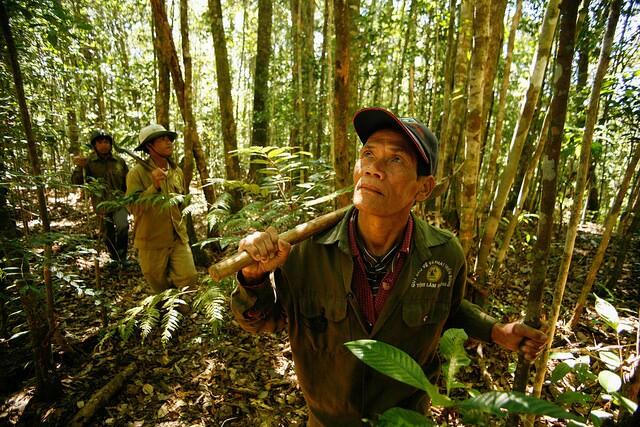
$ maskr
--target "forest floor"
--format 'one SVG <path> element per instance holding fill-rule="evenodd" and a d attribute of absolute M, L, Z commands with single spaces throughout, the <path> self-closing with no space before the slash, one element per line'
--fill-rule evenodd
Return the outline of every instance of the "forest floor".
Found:
<path fill-rule="evenodd" d="M 88 425 L 127 426 L 157 425 L 162 426 L 276 426 L 303 425 L 307 415 L 303 398 L 297 384 L 286 334 L 255 336 L 242 331 L 227 311 L 221 327 L 214 331 L 203 314 L 195 312 L 184 318 L 168 345 L 162 346 L 158 327 L 143 341 L 138 332 L 126 342 L 114 336 L 96 345 L 107 329 L 102 326 L 100 310 L 91 291 L 95 278 L 92 255 L 78 256 L 70 261 L 62 259 L 63 247 L 55 267 L 61 276 L 78 275 L 75 281 L 57 281 L 56 308 L 66 339 L 80 351 L 70 356 L 55 346 L 56 371 L 62 381 L 63 395 L 55 402 L 44 404 L 33 399 L 34 391 L 28 334 L 15 334 L 26 328 L 16 300 L 6 302 L 10 312 L 16 312 L 9 319 L 11 340 L 0 338 L 0 396 L 0 425 L 68 425 L 73 416 L 88 403 L 93 394 L 128 367 L 130 375 L 112 398 L 93 415 Z M 635 350 L 638 315 L 640 264 L 640 236 L 636 235 L 621 278 L 615 289 L 606 289 L 597 284 L 594 291 L 614 304 L 622 320 L 632 328 L 617 335 L 597 318 L 592 299 L 578 327 L 570 332 L 560 320 L 553 351 L 592 357 L 592 370 L 597 373 L 603 367 L 596 351 L 608 348 L 621 352 L 626 368 Z M 531 264 L 526 255 L 532 247 L 519 242 L 510 254 L 505 266 L 493 280 L 489 306 L 491 314 L 504 321 L 520 320 L 525 309 Z M 482 391 L 511 389 L 516 356 L 493 345 L 473 343 L 467 347 L 472 363 L 463 370 L 460 380 L 470 387 Z M 103 270 L 101 277 L 110 304 L 108 315 L 111 327 L 124 317 L 126 310 L 135 306 L 147 296 L 147 288 L 136 262 L 124 270 Z M 573 305 L 600 238 L 597 227 L 582 227 L 577 239 L 572 268 L 565 296 L 563 320 Z M 61 233 L 92 234 L 86 212 L 72 207 L 68 199 L 51 207 L 53 228 Z M 545 303 L 548 308 L 552 297 L 551 289 L 561 257 L 564 235 L 563 229 L 552 246 Z M 567 381 L 543 387 L 543 397 L 553 401 L 559 392 L 572 387 Z M 455 414 L 436 413 L 444 424 L 458 425 Z M 525 223 L 517 240 L 524 243 L 526 233 L 535 234 Z M 598 397 L 598 384 L 580 386 Z M 564 425 L 551 420 L 543 420 L 540 425 Z M 605 404 L 603 408 L 615 412 L 616 407 Z M 101 263 L 107 262 L 106 255 L 102 254 Z"/>

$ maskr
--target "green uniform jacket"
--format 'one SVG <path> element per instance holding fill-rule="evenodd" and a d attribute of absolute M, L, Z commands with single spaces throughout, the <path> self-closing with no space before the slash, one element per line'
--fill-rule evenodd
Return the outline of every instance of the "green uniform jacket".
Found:
<path fill-rule="evenodd" d="M 454 327 L 464 328 L 470 336 L 489 342 L 491 329 L 496 320 L 480 311 L 478 307 L 463 299 L 466 277 L 465 260 L 461 246 L 452 234 L 434 227 L 414 217 L 415 227 L 410 252 L 399 278 L 375 324 L 369 333 L 351 287 L 353 262 L 348 240 L 349 211 L 340 223 L 327 231 L 293 247 L 285 264 L 274 272 L 275 290 L 267 284 L 256 287 L 238 286 L 232 295 L 231 305 L 234 315 L 244 329 L 251 332 L 269 332 L 287 327 L 297 376 L 309 409 L 310 425 L 341 426 L 361 425 L 361 418 L 373 418 L 395 405 L 424 411 L 424 394 L 367 367 L 346 349 L 344 342 L 361 339 L 376 339 L 400 348 L 420 363 L 427 375 L 435 374 L 439 367 L 437 352 L 440 336 L 445 328 Z"/>
<path fill-rule="evenodd" d="M 138 163 L 127 175 L 127 195 L 138 193 L 138 200 L 128 207 L 135 219 L 134 226 L 134 246 L 138 249 L 159 249 L 172 247 L 176 239 L 180 239 L 183 243 L 188 245 L 186 226 L 181 214 L 181 204 L 169 203 L 170 198 L 184 193 L 184 180 L 182 170 L 173 164 L 169 169 L 166 178 L 159 191 L 154 186 L 150 171 Z"/>
<path fill-rule="evenodd" d="M 74 169 L 71 179 L 72 183 L 77 185 L 81 185 L 92 180 L 100 180 L 105 187 L 91 195 L 92 204 L 95 211 L 98 204 L 106 200 L 112 200 L 118 193 L 123 194 L 126 190 L 126 178 L 128 171 L 126 163 L 123 159 L 116 155 L 110 154 L 103 158 L 99 157 L 95 151 L 87 158 L 87 163 L 84 168 L 79 166 Z"/>

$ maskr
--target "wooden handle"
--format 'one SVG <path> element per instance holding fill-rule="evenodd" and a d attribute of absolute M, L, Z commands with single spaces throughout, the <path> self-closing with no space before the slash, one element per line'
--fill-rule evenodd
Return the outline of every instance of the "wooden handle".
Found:
<path fill-rule="evenodd" d="M 279 237 L 292 245 L 303 241 L 317 233 L 323 231 L 336 224 L 342 219 L 349 208 L 349 206 L 324 215 L 299 225 L 292 229 L 280 234 Z M 218 281 L 226 277 L 235 273 L 254 262 L 247 252 L 242 252 L 231 256 L 209 267 L 208 271 L 213 280 Z"/>

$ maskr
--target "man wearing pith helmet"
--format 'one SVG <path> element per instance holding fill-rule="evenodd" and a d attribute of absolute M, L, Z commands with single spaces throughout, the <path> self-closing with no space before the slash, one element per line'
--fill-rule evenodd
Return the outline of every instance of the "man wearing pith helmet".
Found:
<path fill-rule="evenodd" d="M 99 206 L 101 202 L 112 201 L 126 192 L 126 178 L 128 170 L 125 160 L 112 153 L 113 143 L 113 135 L 101 129 L 92 132 L 89 145 L 93 152 L 88 157 L 80 156 L 75 156 L 73 160 L 76 165 L 71 178 L 72 183 L 78 185 L 94 182 L 91 188 L 91 199 L 93 208 L 98 216 L 100 227 L 100 234 L 110 255 L 114 266 L 124 267 L 126 265 L 128 245 L 128 213 L 125 207 L 109 207 Z"/>
<path fill-rule="evenodd" d="M 138 260 L 144 276 L 155 294 L 172 287 L 180 289 L 196 284 L 197 274 L 187 236 L 186 226 L 181 213 L 181 204 L 169 203 L 170 198 L 185 193 L 183 172 L 171 157 L 176 133 L 165 129 L 162 125 L 152 124 L 141 129 L 138 138 L 139 145 L 134 149 L 149 154 L 145 164 L 138 163 L 127 175 L 127 195 L 136 195 L 137 200 L 128 207 L 134 216 L 134 245 L 138 253 Z"/>
<path fill-rule="evenodd" d="M 256 262 L 238 272 L 238 285 L 231 297 L 232 312 L 243 328 L 251 332 L 270 332 L 287 328 L 298 380 L 308 405 L 310 426 L 360 426 L 363 418 L 375 420 L 386 410 L 396 406 L 426 412 L 428 400 L 423 392 L 392 379 L 366 366 L 346 349 L 344 342 L 361 339 L 373 339 L 390 344 L 406 352 L 420 364 L 427 375 L 435 376 L 439 369 L 437 349 L 444 328 L 463 327 L 469 336 L 523 352 L 528 359 L 534 359 L 545 344 L 546 336 L 541 332 L 519 323 L 501 324 L 463 298 L 466 281 L 466 265 L 462 248 L 453 234 L 428 224 L 411 212 L 414 202 L 427 200 L 435 185 L 434 175 L 437 165 L 438 141 L 419 120 L 399 117 L 383 108 L 367 108 L 356 112 L 353 123 L 362 145 L 353 173 L 354 185 L 353 206 L 337 225 L 293 247 L 279 238 L 275 228 L 250 234 L 240 242 L 239 251 L 246 251 Z"/>

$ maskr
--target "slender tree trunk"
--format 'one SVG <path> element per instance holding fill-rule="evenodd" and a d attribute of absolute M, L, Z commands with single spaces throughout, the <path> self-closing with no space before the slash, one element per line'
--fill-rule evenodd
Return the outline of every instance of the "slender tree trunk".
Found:
<path fill-rule="evenodd" d="M 564 136 L 564 129 L 567 112 L 568 97 L 571 83 L 572 65 L 575 46 L 575 33 L 577 12 L 580 0 L 564 0 L 561 6 L 561 19 L 558 50 L 555 71 L 553 79 L 555 83 L 553 96 L 548 114 L 551 116 L 549 141 L 545 146 L 542 162 L 542 196 L 539 214 L 538 235 L 534 251 L 534 265 L 531 276 L 530 290 L 525 319 L 525 323 L 536 328 L 540 326 L 542 300 L 547 272 L 547 265 L 553 228 L 557 189 L 560 153 Z M 514 385 L 514 390 L 525 392 L 528 383 L 530 363 L 520 356 L 516 370 Z M 560 304 L 561 300 L 556 302 Z"/>
<path fill-rule="evenodd" d="M 355 28 L 354 19 L 359 13 L 359 4 L 357 0 L 334 0 L 336 43 L 336 47 L 333 114 L 334 124 L 333 147 L 333 158 L 336 188 L 340 189 L 352 185 L 352 172 L 355 160 L 354 134 L 349 131 L 352 117 L 354 112 L 354 101 L 356 97 L 356 91 L 353 82 L 357 70 L 352 67 L 352 52 Z M 345 206 L 351 202 L 350 194 L 343 194 L 338 199 L 338 206 Z"/>
<path fill-rule="evenodd" d="M 559 13 L 558 7 L 560 0 L 550 0 L 541 25 L 537 52 L 532 65 L 530 81 L 523 107 L 514 132 L 506 165 L 501 176 L 498 190 L 493 200 L 490 215 L 487 220 L 476 263 L 475 270 L 483 287 L 486 282 L 487 265 L 503 210 L 516 175 L 522 150 L 531 124 L 543 82 L 545 71 L 549 58 Z"/>
<path fill-rule="evenodd" d="M 629 199 L 629 204 L 627 210 L 622 216 L 618 229 L 616 241 L 617 241 L 617 247 L 615 253 L 615 264 L 609 273 L 606 288 L 609 289 L 615 289 L 620 278 L 627 254 L 630 242 L 632 241 L 632 236 L 635 231 L 640 229 L 640 173 L 636 178 L 636 184 L 632 195 Z"/>
<path fill-rule="evenodd" d="M 450 110 L 451 94 L 453 87 L 453 68 L 455 64 L 456 43 L 454 37 L 455 30 L 456 0 L 450 0 L 449 9 L 449 17 L 447 35 L 447 51 L 444 63 L 442 69 L 444 82 L 443 87 L 442 110 L 442 115 L 441 120 L 438 120 L 438 124 L 434 130 L 441 135 L 439 150 L 439 157 L 442 161 L 444 154 L 444 144 L 443 146 L 444 136 L 442 134 L 448 126 L 448 119 Z M 436 202 L 436 206 L 440 205 Z"/>
<path fill-rule="evenodd" d="M 332 85 L 327 85 L 328 77 L 328 73 L 330 68 L 328 60 L 330 47 L 330 35 L 332 0 L 325 0 L 324 4 L 323 23 L 323 31 L 322 29 L 323 38 L 322 49 L 320 61 L 320 78 L 317 93 L 318 92 L 316 126 L 316 137 L 314 149 L 314 158 L 318 159 L 322 159 L 322 146 L 326 143 L 325 133 L 326 117 L 328 93 Z"/>
<path fill-rule="evenodd" d="M 570 222 L 570 228 L 574 221 L 577 225 L 580 218 L 579 216 L 581 212 L 588 171 L 586 167 L 589 163 L 592 140 L 599 109 L 599 103 L 601 88 L 610 60 L 611 51 L 617 23 L 619 19 L 622 0 L 613 0 L 610 6 L 610 10 L 605 33 L 603 37 L 598 64 L 591 91 L 589 105 L 587 112 L 581 147 L 581 159 L 580 164 L 585 166 L 580 168 L 576 185 L 572 215 Z M 570 323 L 574 327 L 580 317 L 574 310 L 574 314 Z M 567 272 L 562 275 L 567 276 L 570 263 L 570 258 L 567 266 L 562 266 L 561 273 L 566 268 Z"/>
<path fill-rule="evenodd" d="M 252 129 L 251 146 L 266 146 L 268 141 L 269 121 L 269 112 L 267 104 L 269 100 L 269 69 L 271 52 L 272 5 L 270 0 L 259 0 L 258 5 L 258 23 L 256 57 L 254 76 L 254 87 L 253 108 Z M 258 163 L 252 162 L 250 166 L 250 180 L 255 181 L 259 180 L 258 171 L 262 166 Z"/>
<path fill-rule="evenodd" d="M 156 25 L 157 35 L 160 42 L 161 52 L 169 66 L 177 101 L 186 127 L 191 135 L 185 135 L 185 140 L 191 136 L 193 154 L 195 158 L 203 188 L 204 195 L 208 205 L 212 205 L 215 199 L 215 194 L 212 186 L 208 185 L 209 175 L 206 160 L 199 137 L 192 109 L 191 99 L 185 96 L 191 92 L 185 93 L 185 82 L 183 78 L 177 53 L 169 25 L 168 20 L 164 6 L 163 0 L 151 0 L 152 11 L 154 15 L 154 21 Z"/>
<path fill-rule="evenodd" d="M 501 52 L 504 38 L 504 17 L 506 8 L 507 0 L 494 0 L 490 2 L 490 25 L 487 50 L 492 53 L 489 57 L 485 69 L 483 96 L 482 130 L 481 141 L 482 151 L 484 152 L 487 130 L 489 127 L 493 94 L 494 83 L 497 71 L 500 55 L 498 54 L 492 55 L 495 53 Z"/>
<path fill-rule="evenodd" d="M 414 58 L 414 54 L 413 54 L 415 42 L 415 36 L 417 0 L 411 0 L 409 11 L 407 18 L 406 31 L 402 50 L 401 54 L 400 65 L 397 72 L 399 77 L 397 83 L 398 90 L 395 93 L 395 97 L 393 101 L 393 110 L 397 111 L 400 104 L 401 93 L 403 90 L 403 81 L 402 76 L 406 75 L 406 63 L 410 63 L 409 67 L 413 67 Z"/>
<path fill-rule="evenodd" d="M 517 29 L 522 13 L 522 0 L 517 0 L 516 7 L 512 18 L 502 76 L 495 121 L 493 142 L 491 146 L 487 168 L 480 194 L 480 198 L 478 212 L 483 215 L 489 208 L 488 202 L 494 193 L 497 181 L 495 178 L 498 166 L 498 159 L 502 142 L 502 136 L 506 106 L 506 102 L 510 79 L 510 72 Z"/>
<path fill-rule="evenodd" d="M 446 129 L 443 129 L 441 138 L 442 156 L 439 161 L 439 166 L 436 172 L 437 181 L 453 172 L 462 128 L 465 118 L 465 108 L 467 101 L 467 77 L 468 73 L 473 25 L 473 5 L 471 0 L 462 0 L 460 8 L 460 17 L 458 27 L 458 35 L 454 73 L 454 88 L 451 94 L 451 100 Z M 459 194 L 459 179 L 454 179 L 449 189 L 447 199 L 447 205 L 452 207 Z"/>
<path fill-rule="evenodd" d="M 469 80 L 469 88 L 467 106 L 467 116 L 465 132 L 465 165 L 462 178 L 463 184 L 460 230 L 459 239 L 465 254 L 468 255 L 474 241 L 475 233 L 475 218 L 477 198 L 477 188 L 480 163 L 480 149 L 482 128 L 484 79 L 487 60 L 487 47 L 489 35 L 490 4 L 488 0 L 479 0 L 475 2 L 474 37 L 474 43 Z"/>
<path fill-rule="evenodd" d="M 225 167 L 227 179 L 234 180 L 241 179 L 240 167 L 238 157 L 232 153 L 238 149 L 236 129 L 236 125 L 233 113 L 233 100 L 231 94 L 231 80 L 225 34 L 223 24 L 221 2 L 220 0 L 209 0 L 209 11 L 211 15 L 211 24 L 216 62 L 216 71 L 218 83 L 218 97 L 220 106 L 222 130 L 225 163 Z"/>
<path fill-rule="evenodd" d="M 53 293 L 50 270 L 51 254 L 51 247 L 48 243 L 45 247 L 44 268 L 43 274 L 46 288 L 46 318 L 43 309 L 41 294 L 25 284 L 21 287 L 21 300 L 25 309 L 27 319 L 32 338 L 32 343 L 34 354 L 34 365 L 36 373 L 36 393 L 47 401 L 58 395 L 61 389 L 60 384 L 53 371 L 51 347 L 51 338 L 56 332 L 57 327 L 55 319 Z M 38 178 L 42 173 L 35 139 L 32 129 L 32 125 L 24 91 L 23 80 L 16 47 L 4 1 L 0 1 L 0 23 L 7 52 L 7 61 L 12 74 L 19 108 L 21 121 L 24 129 L 33 176 Z M 38 184 L 36 189 L 41 222 L 45 233 L 50 233 L 50 225 L 43 184 Z"/>
<path fill-rule="evenodd" d="M 529 193 L 530 186 L 537 170 L 538 164 L 548 139 L 548 134 L 551 120 L 550 109 L 545 116 L 543 126 L 538 138 L 538 144 L 530 162 L 528 163 L 528 167 L 521 185 L 516 206 L 513 210 L 509 223 L 504 233 L 501 245 L 496 256 L 496 261 L 495 270 L 499 269 L 503 262 L 510 244 L 511 239 L 519 222 L 519 217 L 522 212 Z"/>
<path fill-rule="evenodd" d="M 184 68 L 184 95 L 185 105 L 193 106 L 192 87 L 192 59 L 190 51 L 189 29 L 188 8 L 188 0 L 180 0 L 180 26 L 183 62 Z M 192 179 L 194 166 L 193 147 L 194 133 L 197 132 L 195 120 L 185 121 L 184 142 L 184 155 L 183 170 L 185 185 L 185 192 L 189 192 L 189 187 Z"/>
<path fill-rule="evenodd" d="M 599 245 L 589 270 L 577 301 L 573 311 L 572 317 L 569 322 L 569 328 L 575 328 L 581 316 L 601 265 L 605 255 L 613 229 L 619 216 L 620 210 L 634 172 L 640 157 L 640 142 L 636 142 L 635 151 L 632 159 L 628 165 L 623 179 L 619 186 L 618 194 L 606 219 L 601 241 Z"/>

